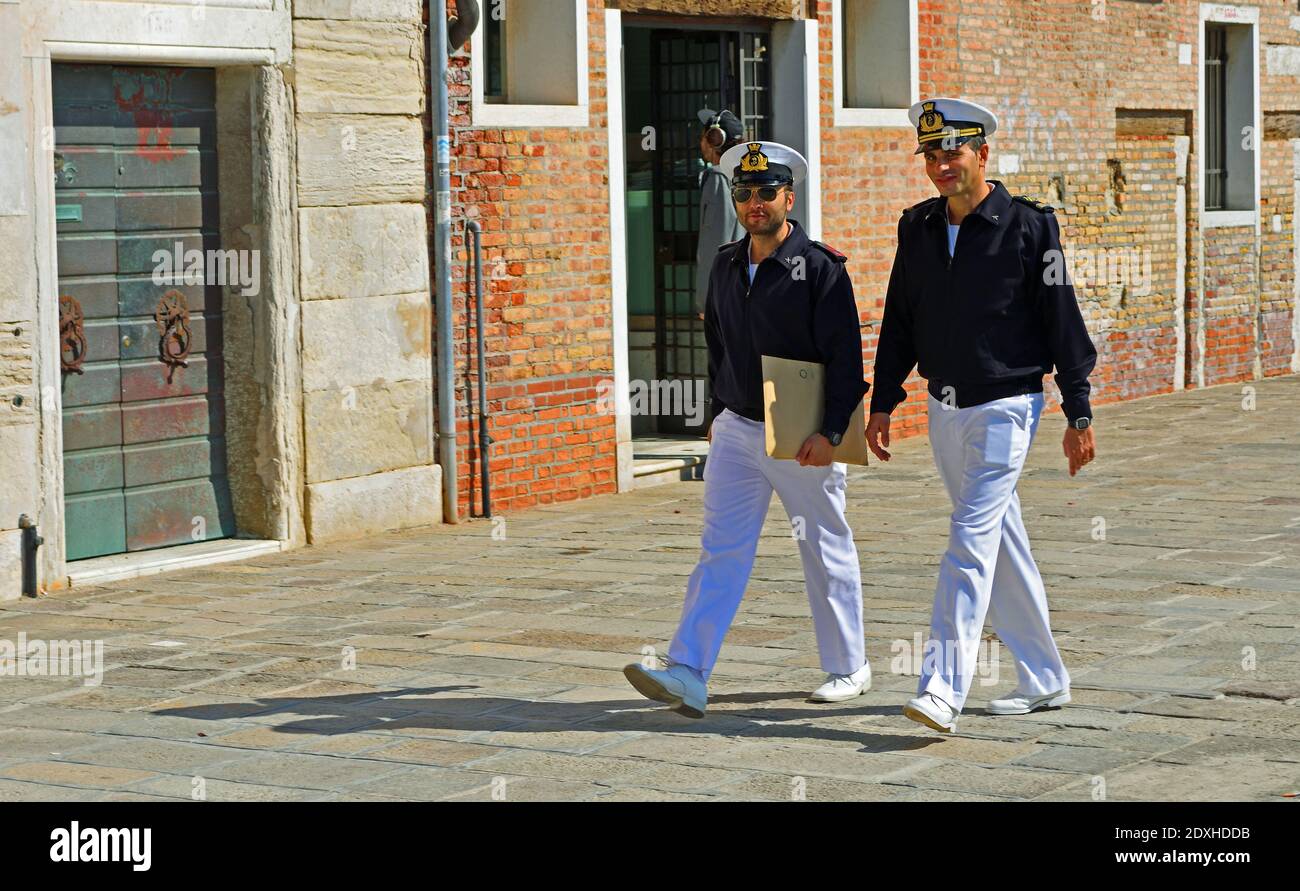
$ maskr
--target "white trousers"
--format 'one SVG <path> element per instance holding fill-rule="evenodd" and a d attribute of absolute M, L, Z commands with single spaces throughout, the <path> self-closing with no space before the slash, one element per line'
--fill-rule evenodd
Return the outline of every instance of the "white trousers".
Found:
<path fill-rule="evenodd" d="M 668 651 L 671 660 L 696 668 L 708 677 L 746 589 L 773 490 L 779 497 L 797 534 L 822 669 L 839 675 L 855 672 L 865 664 L 862 594 L 858 556 L 845 515 L 845 464 L 836 462 L 824 467 L 800 466 L 795 460 L 770 458 L 766 455 L 764 425 L 726 410 L 713 421 L 712 439 L 704 472 L 704 524 L 701 555 L 688 583 L 681 621 Z"/>
<path fill-rule="evenodd" d="M 934 601 L 930 638 L 923 661 L 918 693 L 931 692 L 960 712 L 971 686 L 986 612 L 1001 643 L 1008 648 L 1016 664 L 1019 691 L 1035 697 L 1069 688 L 1069 678 L 1051 633 L 1045 590 L 1023 525 L 1016 486 L 1043 408 L 1042 393 L 1009 397 L 966 408 L 948 408 L 931 396 L 928 401 L 929 434 L 936 465 L 953 505 L 948 548 L 941 562 Z"/>

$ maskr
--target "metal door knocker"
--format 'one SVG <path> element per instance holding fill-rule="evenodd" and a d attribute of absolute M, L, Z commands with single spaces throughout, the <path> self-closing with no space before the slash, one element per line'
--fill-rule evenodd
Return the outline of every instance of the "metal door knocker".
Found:
<path fill-rule="evenodd" d="M 81 305 L 74 297 L 63 295 L 59 297 L 59 324 L 61 348 L 61 371 L 65 374 L 70 373 L 83 374 L 82 364 L 85 360 L 87 345 L 84 333 L 84 317 Z"/>
<path fill-rule="evenodd" d="M 68 185 L 72 185 L 79 171 L 75 164 L 68 160 L 63 153 L 55 151 L 54 156 L 54 180 L 56 188 L 60 183 L 61 178 Z"/>
<path fill-rule="evenodd" d="M 189 324 L 189 313 L 184 294 L 177 290 L 170 290 L 161 297 L 155 310 L 154 317 L 160 335 L 159 346 L 159 359 L 168 366 L 168 383 L 172 383 L 172 377 L 177 366 L 188 367 L 186 360 L 190 352 L 192 336 Z"/>

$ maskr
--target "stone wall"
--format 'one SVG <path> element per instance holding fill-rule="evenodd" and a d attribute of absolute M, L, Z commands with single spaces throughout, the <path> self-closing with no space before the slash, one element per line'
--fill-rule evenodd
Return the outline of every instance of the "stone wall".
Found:
<path fill-rule="evenodd" d="M 430 276 L 424 209 L 425 172 L 421 117 L 425 110 L 424 39 L 420 0 L 298 0 L 294 6 L 294 63 L 291 71 L 296 107 L 297 197 L 307 535 L 315 542 L 437 522 L 441 520 L 440 469 L 434 464 Z"/>
<path fill-rule="evenodd" d="M 81 46 L 76 56 L 94 64 L 130 59 L 139 64 L 190 64 L 217 68 L 222 79 L 255 58 L 264 64 L 235 77 L 276 76 L 289 59 L 289 16 L 284 1 L 262 7 L 211 5 L 199 16 L 192 3 L 158 0 L 154 14 L 143 16 L 134 4 L 85 4 L 71 0 L 0 0 L 0 222 L 0 482 L 0 601 L 20 596 L 19 515 L 26 514 L 37 524 L 44 541 L 38 560 L 39 584 L 46 592 L 63 588 L 68 580 L 65 544 L 57 267 L 54 218 L 52 104 L 50 45 Z M 270 424 L 254 409 L 249 415 L 247 458 L 256 471 L 232 483 L 243 487 L 239 534 L 298 541 L 292 501 L 301 500 L 302 486 L 293 484 L 296 444 L 289 428 L 293 412 L 279 412 Z M 290 155 L 286 145 L 262 145 L 261 164 L 253 165 L 249 138 L 263 139 L 286 120 L 270 122 L 229 91 L 221 118 L 226 147 L 243 156 L 243 177 L 224 177 L 220 206 L 248 210 L 247 188 L 255 177 L 266 187 Z M 262 249 L 264 280 L 281 297 L 295 286 L 283 284 L 284 272 L 294 265 L 295 243 L 284 240 L 284 225 L 258 218 L 237 239 L 231 231 L 231 246 Z M 275 380 L 270 388 L 284 397 L 283 367 L 297 362 L 297 334 L 290 349 L 285 341 L 258 340 L 257 374 L 268 373 Z M 253 409 L 264 396 L 239 381 L 235 388 Z M 270 319 L 269 332 L 281 336 L 287 326 Z M 281 191 L 280 206 L 288 205 L 287 190 Z M 274 362 L 266 350 L 278 350 Z"/>
<path fill-rule="evenodd" d="M 11 0 L 0 0 L 0 170 L 6 183 L 0 189 L 0 481 L 0 601 L 19 598 L 22 584 L 20 515 L 26 514 L 37 524 L 46 523 L 45 509 L 54 507 L 53 499 L 44 499 L 42 482 L 51 475 L 42 471 L 41 387 L 38 366 L 39 346 L 52 331 L 40 328 L 36 306 L 37 274 L 31 181 L 29 170 L 30 89 L 23 64 L 20 6 Z M 47 409 L 53 407 L 52 391 Z"/>
<path fill-rule="evenodd" d="M 258 251 L 261 255 L 259 293 L 245 296 L 234 287 L 225 290 L 223 310 L 224 381 L 228 478 L 239 536 L 279 540 L 293 547 L 306 541 L 303 513 L 303 401 L 299 327 L 301 308 L 297 294 L 294 194 L 294 131 L 291 98 L 282 69 L 272 66 L 222 68 L 217 75 L 217 110 L 219 119 L 249 121 L 249 128 L 229 126 L 218 129 L 221 239 L 224 249 Z"/>

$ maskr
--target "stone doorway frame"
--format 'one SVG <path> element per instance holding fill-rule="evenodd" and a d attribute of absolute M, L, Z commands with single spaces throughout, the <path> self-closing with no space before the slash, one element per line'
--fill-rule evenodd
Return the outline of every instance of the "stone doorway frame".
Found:
<path fill-rule="evenodd" d="M 222 194 L 220 225 L 224 248 L 261 250 L 261 301 L 244 309 L 250 320 L 248 336 L 230 345 L 230 365 L 243 361 L 249 370 L 241 393 L 231 393 L 232 379 L 227 365 L 227 424 L 238 408 L 251 418 L 241 436 L 243 450 L 229 441 L 228 466 L 245 465 L 245 486 L 238 495 L 232 489 L 238 541 L 247 546 L 249 537 L 277 542 L 283 548 L 304 544 L 302 398 L 295 183 L 293 98 L 274 50 L 192 46 L 144 46 L 132 43 L 92 44 L 45 39 L 39 58 L 30 58 L 32 109 L 32 208 L 36 258 L 35 371 L 40 394 L 38 462 L 39 509 L 36 520 L 45 542 L 39 553 L 39 588 L 53 591 L 69 584 L 65 528 L 55 206 L 53 146 L 52 64 L 61 62 L 209 67 L 217 69 L 217 117 L 249 121 L 248 127 L 218 127 L 219 188 Z M 222 314 L 230 319 L 241 297 L 225 294 Z M 213 562 L 211 555 L 194 557 L 196 563 Z"/>

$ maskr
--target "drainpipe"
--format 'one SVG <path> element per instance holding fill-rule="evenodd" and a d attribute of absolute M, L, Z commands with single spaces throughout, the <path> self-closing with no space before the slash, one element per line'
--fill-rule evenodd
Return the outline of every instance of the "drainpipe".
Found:
<path fill-rule="evenodd" d="M 476 0 L 456 0 L 457 17 L 449 25 L 443 0 L 431 0 L 429 8 L 430 37 L 428 47 L 428 88 L 432 96 L 432 125 L 434 141 L 434 223 L 432 264 L 438 275 L 435 296 L 438 424 L 437 441 L 439 463 L 442 469 L 442 493 L 444 522 L 459 523 L 455 411 L 450 253 L 450 152 L 447 78 L 448 54 L 461 46 L 477 25 L 479 14 Z M 448 43 L 453 37 L 459 41 L 453 45 Z"/>
<path fill-rule="evenodd" d="M 475 293 L 475 326 L 477 334 L 477 377 L 479 424 L 479 447 L 481 471 L 482 517 L 491 518 L 490 477 L 490 446 L 493 441 L 490 435 L 486 391 L 486 367 L 484 321 L 483 280 L 481 245 L 481 224 L 476 220 L 471 220 L 467 225 L 467 244 L 472 243 Z"/>

